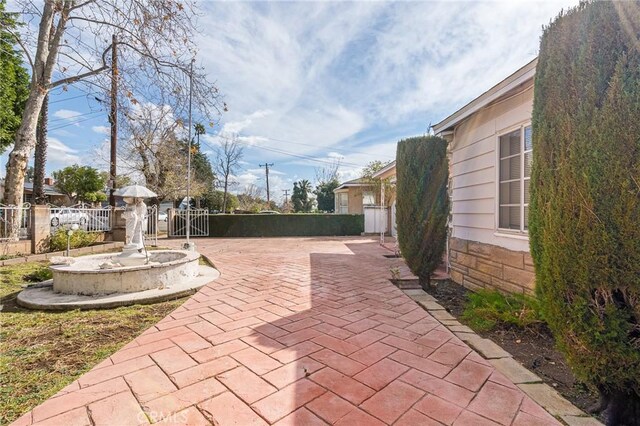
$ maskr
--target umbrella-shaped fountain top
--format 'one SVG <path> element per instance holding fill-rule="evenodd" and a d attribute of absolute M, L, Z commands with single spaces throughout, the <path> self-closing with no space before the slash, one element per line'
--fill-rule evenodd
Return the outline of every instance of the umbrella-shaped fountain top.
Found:
<path fill-rule="evenodd" d="M 124 187 L 114 192 L 115 196 L 122 197 L 126 204 L 124 215 L 126 226 L 126 230 L 125 245 L 121 254 L 112 259 L 122 266 L 130 266 L 143 265 L 148 263 L 149 259 L 144 246 L 144 231 L 147 221 L 147 207 L 143 199 L 157 196 L 154 192 L 143 186 L 137 184 Z M 141 253 L 144 249 L 145 253 Z M 107 263 L 106 267 L 110 267 Z"/>

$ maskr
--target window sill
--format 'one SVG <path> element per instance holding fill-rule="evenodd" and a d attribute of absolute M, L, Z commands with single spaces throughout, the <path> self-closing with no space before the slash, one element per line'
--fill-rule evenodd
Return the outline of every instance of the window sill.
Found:
<path fill-rule="evenodd" d="M 499 231 L 501 230 L 494 232 L 494 236 L 498 237 L 502 237 L 515 239 L 528 241 L 529 239 L 528 233 L 517 232 Z"/>

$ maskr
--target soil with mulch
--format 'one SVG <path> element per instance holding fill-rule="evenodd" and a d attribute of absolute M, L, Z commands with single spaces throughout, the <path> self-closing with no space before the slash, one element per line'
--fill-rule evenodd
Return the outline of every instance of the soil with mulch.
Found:
<path fill-rule="evenodd" d="M 528 369 L 536 374 L 546 383 L 554 388 L 567 399 L 585 412 L 598 403 L 598 394 L 575 379 L 563 356 L 555 347 L 554 339 L 546 325 L 527 328 L 520 328 L 504 324 L 499 324 L 489 332 L 478 332 L 482 337 L 491 339 L 511 354 L 518 361 Z M 469 290 L 449 280 L 442 281 L 432 281 L 432 288 L 427 292 L 437 299 L 439 304 L 459 320 L 462 315 Z"/>

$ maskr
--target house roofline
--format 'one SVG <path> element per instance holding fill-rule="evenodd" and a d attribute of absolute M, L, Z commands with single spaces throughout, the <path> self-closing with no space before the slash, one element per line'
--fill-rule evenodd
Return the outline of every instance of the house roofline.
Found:
<path fill-rule="evenodd" d="M 377 172 L 372 175 L 372 178 L 377 178 L 383 175 L 389 171 L 395 168 L 396 164 L 396 160 L 394 160 L 391 162 L 386 166 Z"/>
<path fill-rule="evenodd" d="M 506 94 L 513 89 L 532 79 L 535 74 L 538 59 L 537 57 L 503 80 L 446 118 L 440 122 L 432 126 L 435 134 L 439 134 L 451 130 L 462 121 L 478 111 Z"/>
<path fill-rule="evenodd" d="M 364 187 L 371 186 L 371 184 L 358 183 L 354 183 L 348 184 L 350 183 L 346 183 L 341 185 L 340 186 L 333 190 L 333 192 L 336 192 L 340 190 L 344 190 L 349 188 L 352 187 Z"/>

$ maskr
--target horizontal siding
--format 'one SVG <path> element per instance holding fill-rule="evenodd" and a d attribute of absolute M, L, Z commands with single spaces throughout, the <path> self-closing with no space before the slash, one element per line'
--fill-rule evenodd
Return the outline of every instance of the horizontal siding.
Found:
<path fill-rule="evenodd" d="M 493 168 L 495 165 L 495 151 L 491 151 L 487 153 L 461 162 L 452 166 L 452 174 L 454 177 L 465 173 L 469 171 L 482 170 L 482 169 Z"/>
<path fill-rule="evenodd" d="M 484 111 L 480 111 L 459 126 L 456 130 L 454 146 L 455 150 L 468 146 L 477 141 L 490 137 L 496 133 L 495 123 L 493 115 Z"/>
<path fill-rule="evenodd" d="M 460 201 L 482 199 L 489 198 L 494 199 L 495 197 L 496 188 L 494 182 L 491 182 L 464 187 L 458 188 L 453 191 L 452 198 L 453 201 Z"/>
<path fill-rule="evenodd" d="M 482 170 L 477 170 L 467 173 L 456 176 L 453 176 L 453 184 L 454 192 L 456 188 L 468 187 L 469 186 L 495 182 L 495 171 L 494 167 L 490 167 Z"/>
<path fill-rule="evenodd" d="M 485 198 L 487 199 L 482 199 L 462 201 L 453 201 L 452 210 L 454 214 L 462 213 L 475 214 L 494 214 L 495 207 L 494 198 Z"/>
<path fill-rule="evenodd" d="M 531 120 L 532 114 L 532 103 L 522 103 L 523 99 L 522 97 L 516 97 L 508 105 L 510 108 L 503 113 L 497 116 L 495 120 L 495 126 L 497 134 L 502 133 L 503 129 L 508 129 L 515 125 Z"/>
<path fill-rule="evenodd" d="M 489 229 L 493 230 L 494 226 L 494 214 L 480 214 L 482 213 L 475 214 L 462 213 L 458 214 L 453 214 L 453 226 L 461 226 L 474 228 Z"/>
<path fill-rule="evenodd" d="M 492 135 L 486 138 L 480 140 L 457 150 L 452 153 L 452 164 L 456 165 L 463 161 L 486 154 L 486 153 L 495 152 L 496 140 L 495 135 Z"/>

